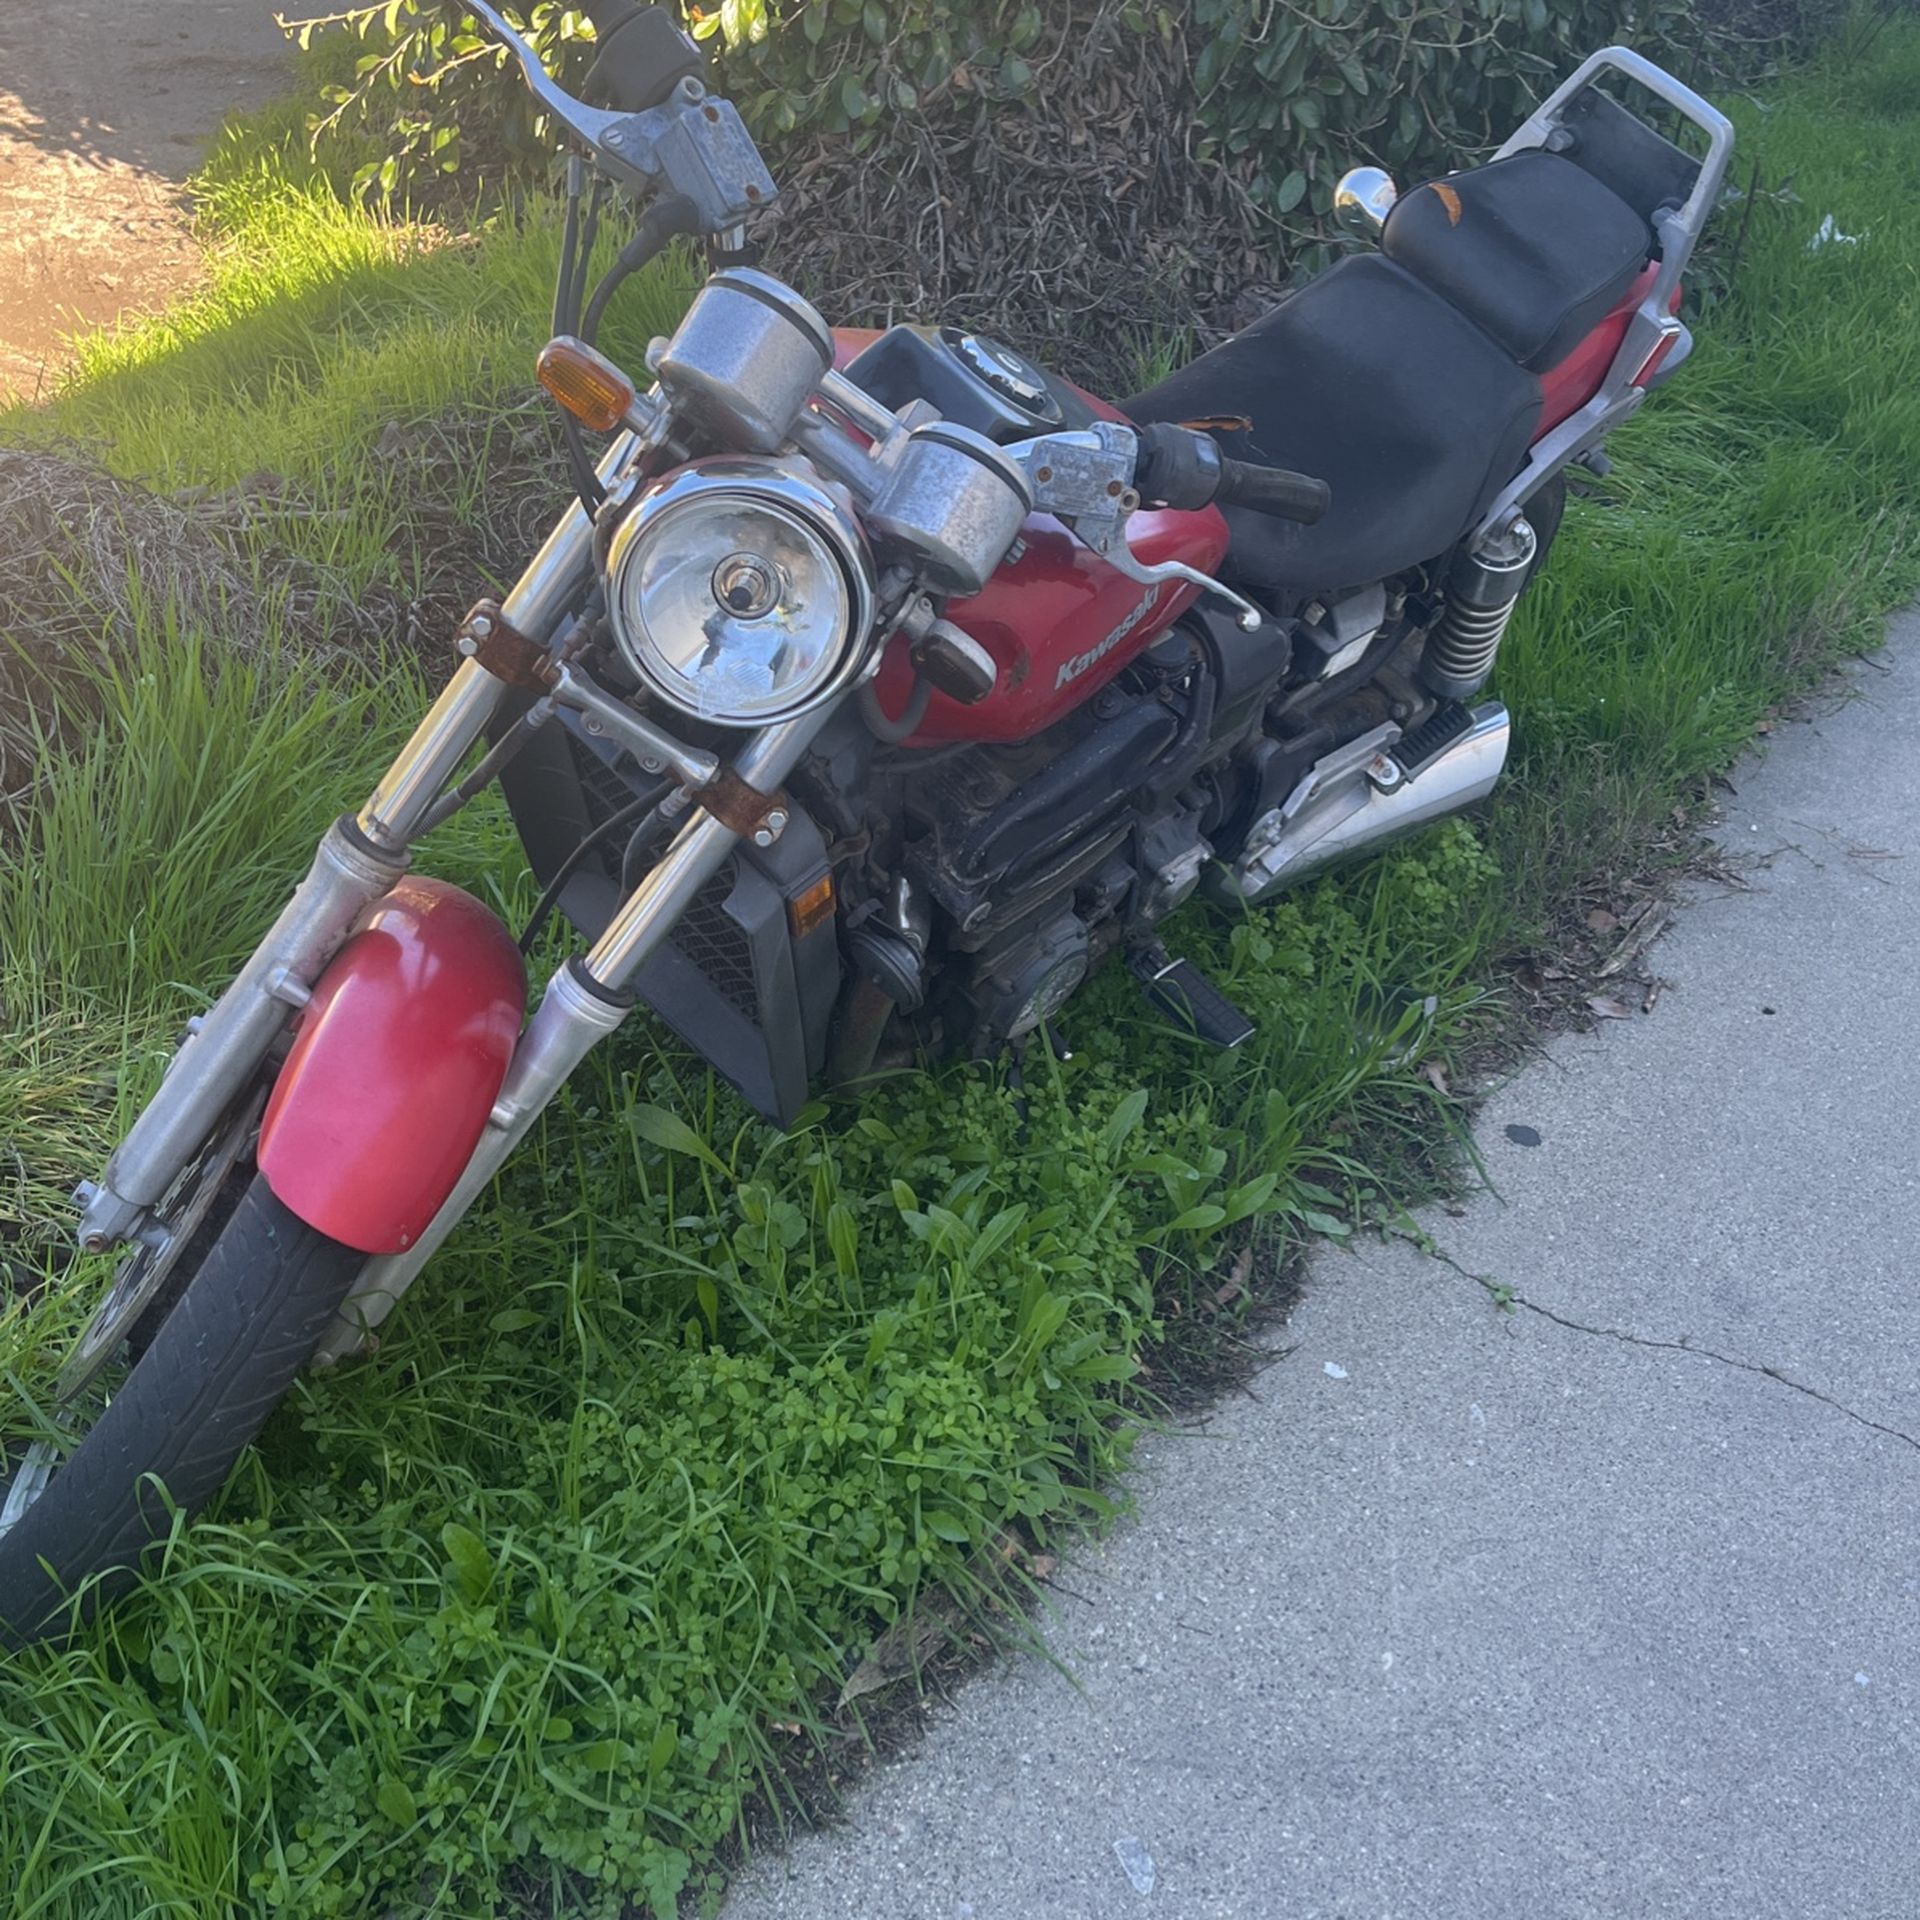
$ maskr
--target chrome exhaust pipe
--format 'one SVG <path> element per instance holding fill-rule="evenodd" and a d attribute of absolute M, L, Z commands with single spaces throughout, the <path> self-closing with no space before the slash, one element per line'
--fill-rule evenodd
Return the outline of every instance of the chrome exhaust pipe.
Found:
<path fill-rule="evenodd" d="M 1385 727 L 1314 763 L 1286 801 L 1256 822 L 1237 858 L 1210 871 L 1209 888 L 1225 905 L 1257 905 L 1338 863 L 1459 810 L 1488 795 L 1503 769 L 1511 735 L 1510 714 L 1495 700 L 1472 709 L 1469 728 L 1409 778 L 1389 754 L 1399 730 Z"/>

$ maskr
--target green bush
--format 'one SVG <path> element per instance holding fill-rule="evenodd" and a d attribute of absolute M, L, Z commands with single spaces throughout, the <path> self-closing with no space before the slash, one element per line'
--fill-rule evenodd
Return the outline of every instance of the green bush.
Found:
<path fill-rule="evenodd" d="M 1207 36 L 1193 76 L 1203 122 L 1226 161 L 1251 160 L 1257 203 L 1277 218 L 1329 211 L 1333 184 L 1346 168 L 1369 158 L 1411 179 L 1438 173 L 1505 137 L 1560 79 L 1596 48 L 1625 41 L 1654 58 L 1693 65 L 1699 51 L 1693 9 L 1682 0 L 1464 0 L 1442 7 L 1425 0 L 1320 0 L 1311 8 L 1274 1 L 1258 10 L 1243 0 L 1191 0 L 1194 22 Z"/>
<path fill-rule="evenodd" d="M 487 176 L 540 169 L 557 145 L 507 46 L 470 14 L 426 0 L 381 0 L 381 4 L 291 21 L 287 29 L 303 51 L 316 56 L 311 82 L 320 100 L 308 126 L 317 154 L 348 158 L 355 191 L 415 197 L 461 175 L 474 185 Z M 562 84 L 577 92 L 593 57 L 591 30 L 583 14 L 554 0 L 535 0 L 506 10 Z"/>
<path fill-rule="evenodd" d="M 1153 361 L 1212 344 L 1269 307 L 1289 277 L 1325 264 L 1332 187 L 1345 168 L 1371 159 L 1418 180 L 1486 150 L 1589 50 L 1624 39 L 1706 86 L 1728 59 L 1752 67 L 1756 50 L 1795 45 L 1839 8 L 1840 0 L 1719 0 L 1707 13 L 1680 0 L 1468 0 L 1453 9 L 1395 0 L 1059 0 L 727 0 L 717 10 L 688 5 L 689 22 L 717 54 L 718 78 L 765 146 L 782 194 L 761 235 L 775 267 L 840 323 L 876 325 L 931 314 L 996 333 L 1096 388 L 1125 393 Z M 335 19 L 315 49 L 339 68 L 341 30 L 354 35 L 355 72 L 330 72 L 326 112 L 313 118 L 324 158 L 387 196 L 497 189 L 552 151 L 515 70 L 454 6 L 388 0 Z M 520 14 L 560 77 L 577 86 L 591 52 L 583 17 L 552 0 L 524 0 Z"/>
<path fill-rule="evenodd" d="M 1195 114 L 1209 137 L 1195 157 L 1249 168 L 1258 200 L 1275 217 L 1328 209 L 1332 180 L 1359 155 L 1415 171 L 1436 170 L 1496 141 L 1586 52 L 1620 40 L 1694 73 L 1711 47 L 1720 55 L 1803 42 L 1842 11 L 1835 0 L 1736 0 L 1702 10 L 1683 0 L 1363 0 L 1166 0 L 1078 0 L 1050 12 L 1023 0 L 726 0 L 715 10 L 686 5 L 691 30 L 720 52 L 721 78 L 763 140 L 798 134 L 848 135 L 856 152 L 933 97 L 958 91 L 988 104 L 1071 110 L 1052 90 L 1052 63 L 1037 59 L 1049 43 L 1114 23 L 1147 41 L 1179 37 L 1197 51 L 1191 78 Z M 434 0 L 384 0 L 298 25 L 303 48 L 329 32 L 350 34 L 360 46 L 351 78 L 326 81 L 315 137 L 373 131 L 389 148 L 360 178 L 388 193 L 461 165 L 463 131 L 485 166 L 527 162 L 550 151 L 513 62 L 473 17 Z M 590 26 L 558 0 L 506 8 L 565 84 L 577 85 L 591 57 Z"/>

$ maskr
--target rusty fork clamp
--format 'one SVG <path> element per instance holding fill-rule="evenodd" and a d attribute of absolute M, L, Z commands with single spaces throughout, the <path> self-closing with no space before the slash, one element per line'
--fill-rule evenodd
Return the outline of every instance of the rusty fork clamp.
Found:
<path fill-rule="evenodd" d="M 483 597 L 468 611 L 453 634 L 457 651 L 509 687 L 537 693 L 550 693 L 558 682 L 560 667 L 549 651 L 510 623 L 499 601 Z"/>
<path fill-rule="evenodd" d="M 772 846 L 784 830 L 792 813 L 790 803 L 784 791 L 777 789 L 771 794 L 761 792 L 730 769 L 723 769 L 708 783 L 692 792 L 693 801 L 728 829 L 762 849 Z"/>

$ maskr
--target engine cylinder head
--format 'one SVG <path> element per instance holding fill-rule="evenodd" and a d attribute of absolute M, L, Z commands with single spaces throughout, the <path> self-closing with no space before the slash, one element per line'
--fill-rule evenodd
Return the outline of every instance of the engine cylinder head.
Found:
<path fill-rule="evenodd" d="M 1480 690 L 1490 675 L 1515 604 L 1526 582 L 1539 545 L 1529 521 L 1520 518 L 1458 555 L 1448 577 L 1444 614 L 1427 639 L 1420 677 L 1429 690 L 1444 698 L 1465 699 Z"/>

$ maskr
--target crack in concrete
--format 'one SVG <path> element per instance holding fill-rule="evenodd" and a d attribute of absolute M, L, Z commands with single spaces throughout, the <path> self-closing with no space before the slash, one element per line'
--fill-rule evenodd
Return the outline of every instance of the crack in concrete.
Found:
<path fill-rule="evenodd" d="M 1829 1407 L 1860 1426 L 1900 1442 L 1920 1453 L 1920 1439 L 1899 1428 L 1870 1419 L 1827 1393 L 1770 1365 L 1746 1360 L 1682 1340 L 1657 1339 L 1614 1328 L 1587 1324 L 1556 1312 L 1512 1290 L 1502 1288 L 1501 1293 L 1511 1303 L 1566 1329 L 1639 1347 L 1681 1353 L 1710 1360 L 1734 1370 L 1750 1373 L 1777 1383 Z"/>
<path fill-rule="evenodd" d="M 1777 1367 L 1736 1357 L 1681 1339 L 1662 1339 L 1580 1321 L 1540 1304 L 1511 1287 L 1488 1276 L 1471 1272 L 1437 1243 L 1425 1238 L 1415 1241 L 1430 1256 L 1486 1290 L 1501 1307 L 1519 1307 L 1569 1331 L 1652 1350 L 1673 1352 L 1708 1360 L 1737 1371 L 1753 1374 L 1781 1385 L 1825 1405 L 1856 1424 L 1920 1452 L 1920 1437 L 1867 1417 L 1822 1390 L 1796 1378 Z"/>

